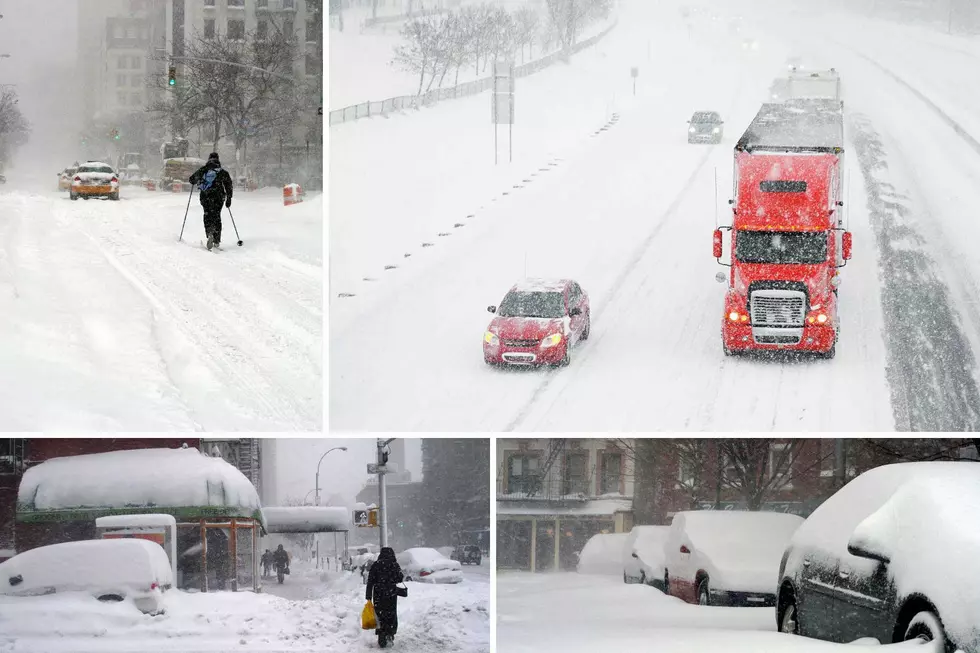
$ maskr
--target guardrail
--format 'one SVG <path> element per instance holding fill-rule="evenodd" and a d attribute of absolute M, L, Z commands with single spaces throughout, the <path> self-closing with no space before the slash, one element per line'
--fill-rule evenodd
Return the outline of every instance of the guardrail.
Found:
<path fill-rule="evenodd" d="M 492 88 L 493 80 L 492 76 L 446 88 L 434 89 L 418 95 L 405 95 L 378 101 L 369 101 L 335 110 L 329 112 L 329 126 L 369 117 L 388 114 L 392 112 L 408 109 L 418 109 L 432 105 L 442 100 L 453 99 L 477 94 Z M 563 59 L 565 53 L 559 50 L 539 59 L 514 67 L 514 77 L 519 78 L 535 73 Z M 602 31 L 595 35 L 577 43 L 572 50 L 572 55 L 592 46 L 619 24 L 617 19 Z"/>

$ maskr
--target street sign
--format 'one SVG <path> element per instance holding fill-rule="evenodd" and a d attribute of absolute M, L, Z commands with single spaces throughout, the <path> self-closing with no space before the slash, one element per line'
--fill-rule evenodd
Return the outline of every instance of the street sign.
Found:
<path fill-rule="evenodd" d="M 369 463 L 367 466 L 367 474 L 380 474 L 387 473 L 387 467 L 373 463 Z"/>
<path fill-rule="evenodd" d="M 368 526 L 368 510 L 353 510 L 353 516 L 352 520 L 355 526 L 362 527 Z"/>
<path fill-rule="evenodd" d="M 636 78 L 638 77 L 638 67 L 632 67 L 631 70 L 631 77 Z"/>
<path fill-rule="evenodd" d="M 494 124 L 513 124 L 514 118 L 514 97 L 513 93 L 493 93 L 493 118 Z"/>

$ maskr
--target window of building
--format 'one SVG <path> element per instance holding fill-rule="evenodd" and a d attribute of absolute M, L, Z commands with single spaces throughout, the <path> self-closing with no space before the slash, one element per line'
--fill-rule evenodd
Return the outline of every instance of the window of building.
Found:
<path fill-rule="evenodd" d="M 695 469 L 692 461 L 686 457 L 681 457 L 679 461 L 678 480 L 679 484 L 683 487 L 688 487 L 693 488 L 698 482 L 698 470 Z"/>
<path fill-rule="evenodd" d="M 204 5 L 212 7 L 215 6 L 215 0 L 204 0 Z"/>
<path fill-rule="evenodd" d="M 257 8 L 267 8 L 268 6 L 268 0 L 257 0 L 256 4 Z"/>
<path fill-rule="evenodd" d="M 127 102 L 127 96 L 124 92 L 121 92 L 117 93 L 117 103 L 122 106 L 126 106 Z"/>
<path fill-rule="evenodd" d="M 128 65 L 128 57 L 122 56 L 117 59 L 117 69 L 123 70 L 127 69 Z"/>
<path fill-rule="evenodd" d="M 205 19 L 204 24 L 204 37 L 211 39 L 215 37 L 215 19 Z"/>
<path fill-rule="evenodd" d="M 138 56 L 133 56 L 131 59 L 131 69 L 138 70 L 142 69 L 142 59 Z"/>
<path fill-rule="evenodd" d="M 527 494 L 538 491 L 541 485 L 540 470 L 540 458 L 538 454 L 515 454 L 508 459 L 507 480 L 507 494 Z"/>
<path fill-rule="evenodd" d="M 268 22 L 264 20 L 257 21 L 256 38 L 262 40 L 268 38 Z"/>
<path fill-rule="evenodd" d="M 123 38 L 124 33 L 124 29 L 122 25 L 118 23 L 114 23 L 112 30 L 112 36 L 117 39 Z"/>
<path fill-rule="evenodd" d="M 245 36 L 245 24 L 244 20 L 229 20 L 227 26 L 227 35 L 230 40 L 244 40 Z"/>
<path fill-rule="evenodd" d="M 319 74 L 319 68 L 320 60 L 313 54 L 307 54 L 305 57 L 305 75 L 314 76 Z"/>
<path fill-rule="evenodd" d="M 571 495 L 580 494 L 587 495 L 589 490 L 588 485 L 587 471 L 588 465 L 588 452 L 582 451 L 577 451 L 566 454 L 562 480 L 562 495 Z"/>
<path fill-rule="evenodd" d="M 116 87 L 123 87 L 127 85 L 128 77 L 124 74 L 118 74 L 116 80 Z"/>
<path fill-rule="evenodd" d="M 295 5 L 294 0 L 282 0 L 282 5 L 284 9 L 294 9 Z"/>
<path fill-rule="evenodd" d="M 775 487 L 782 489 L 792 489 L 793 485 L 792 478 L 794 471 L 794 461 L 792 457 L 793 453 L 786 454 L 791 445 L 787 443 L 774 443 L 770 445 L 769 456 L 769 477 L 771 478 L 777 474 L 788 480 L 784 484 L 783 479 L 777 480 Z M 790 458 L 786 458 L 787 454 Z"/>
<path fill-rule="evenodd" d="M 317 28 L 316 21 L 312 19 L 308 19 L 306 22 L 306 42 L 311 43 L 315 43 L 317 40 Z"/>
<path fill-rule="evenodd" d="M 295 32 L 294 21 L 289 19 L 283 21 L 283 33 L 284 37 L 288 40 L 292 40 L 295 36 Z"/>
<path fill-rule="evenodd" d="M 601 473 L 600 494 L 621 493 L 622 467 L 623 458 L 621 453 L 601 453 Z"/>
<path fill-rule="evenodd" d="M 142 95 L 138 93 L 132 93 L 130 97 L 130 102 L 132 106 L 142 106 Z"/>
<path fill-rule="evenodd" d="M 142 75 L 133 75 L 131 78 L 131 85 L 136 88 L 142 87 L 143 83 L 143 79 Z"/>
<path fill-rule="evenodd" d="M 230 7 L 244 7 L 244 0 L 227 0 L 227 5 Z"/>
<path fill-rule="evenodd" d="M 128 39 L 136 39 L 137 35 L 136 27 L 132 25 L 126 26 L 126 32 L 125 37 Z"/>

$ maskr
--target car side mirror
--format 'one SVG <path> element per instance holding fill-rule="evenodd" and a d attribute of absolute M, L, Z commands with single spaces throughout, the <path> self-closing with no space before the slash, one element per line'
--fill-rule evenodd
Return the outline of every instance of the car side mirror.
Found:
<path fill-rule="evenodd" d="M 728 275 L 724 272 L 718 272 L 715 276 L 715 280 L 719 283 L 726 283 L 728 280 Z"/>
<path fill-rule="evenodd" d="M 17 575 L 9 578 L 8 581 L 11 586 L 15 586 L 20 584 L 24 581 L 22 575 Z"/>
<path fill-rule="evenodd" d="M 734 199 L 729 199 L 728 202 L 729 205 L 734 205 Z"/>
<path fill-rule="evenodd" d="M 635 551 L 630 555 L 634 558 L 637 558 L 638 560 L 638 556 L 636 552 Z"/>
<path fill-rule="evenodd" d="M 890 557 L 880 552 L 872 551 L 866 547 L 853 543 L 849 543 L 847 549 L 848 553 L 856 557 L 874 560 L 887 564 L 890 562 Z"/>
<path fill-rule="evenodd" d="M 582 310 L 580 308 L 577 307 L 573 308 L 569 311 L 569 317 L 574 317 L 582 314 Z"/>
<path fill-rule="evenodd" d="M 491 313 L 496 313 L 497 307 L 492 305 L 490 306 L 488 306 L 487 311 Z"/>
<path fill-rule="evenodd" d="M 850 260 L 852 252 L 852 245 L 853 245 L 851 232 L 844 232 L 842 236 L 842 255 L 844 260 Z"/>
<path fill-rule="evenodd" d="M 689 548 L 685 545 L 681 545 L 679 552 L 682 554 L 690 554 L 690 552 Z"/>

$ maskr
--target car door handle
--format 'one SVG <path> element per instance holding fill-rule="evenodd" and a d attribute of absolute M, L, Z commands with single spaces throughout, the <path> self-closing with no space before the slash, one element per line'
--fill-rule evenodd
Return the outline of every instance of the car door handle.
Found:
<path fill-rule="evenodd" d="M 838 573 L 839 577 L 845 579 L 849 578 L 850 574 L 850 572 L 844 571 L 839 571 Z"/>

